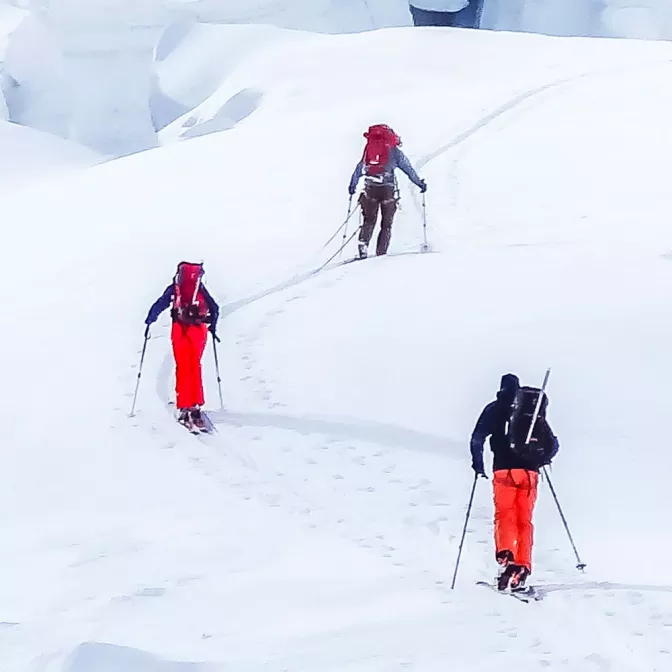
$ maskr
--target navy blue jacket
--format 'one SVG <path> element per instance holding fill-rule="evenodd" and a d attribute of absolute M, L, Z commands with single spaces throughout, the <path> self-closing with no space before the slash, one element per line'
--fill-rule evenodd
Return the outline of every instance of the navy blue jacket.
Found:
<path fill-rule="evenodd" d="M 164 292 L 151 307 L 144 324 L 149 325 L 155 322 L 163 311 L 169 308 L 173 299 L 174 288 L 174 284 L 171 283 Z M 211 331 L 215 334 L 219 313 L 219 307 L 208 291 L 205 286 L 201 284 L 199 289 L 203 294 L 210 316 L 209 322 Z"/>
<path fill-rule="evenodd" d="M 506 426 L 510 416 L 511 408 L 511 398 L 500 390 L 497 396 L 497 400 L 487 405 L 479 417 L 471 438 L 472 467 L 478 472 L 484 472 L 483 450 L 486 438 L 490 435 L 490 446 L 494 455 L 493 464 L 493 471 L 516 469 L 526 469 L 538 472 L 538 468 L 531 468 L 529 464 L 513 453 L 506 435 Z M 540 417 L 535 432 L 539 434 L 539 440 L 552 443 L 549 453 L 549 462 L 557 453 L 559 449 L 559 444 L 545 418 Z"/>

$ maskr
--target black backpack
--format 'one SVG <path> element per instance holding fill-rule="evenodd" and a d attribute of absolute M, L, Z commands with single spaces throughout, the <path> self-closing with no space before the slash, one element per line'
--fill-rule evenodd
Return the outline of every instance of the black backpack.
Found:
<path fill-rule="evenodd" d="M 520 387 L 516 393 L 507 425 L 507 439 L 512 452 L 531 469 L 536 469 L 550 462 L 554 447 L 549 428 L 545 418 L 548 401 L 548 397 L 541 389 L 533 387 Z M 541 394 L 542 399 L 532 432 L 530 437 L 530 429 Z"/>

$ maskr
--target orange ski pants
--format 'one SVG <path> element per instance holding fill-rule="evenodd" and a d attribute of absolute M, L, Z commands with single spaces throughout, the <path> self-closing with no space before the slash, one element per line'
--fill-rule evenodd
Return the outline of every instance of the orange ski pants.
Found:
<path fill-rule="evenodd" d="M 533 526 L 532 522 L 533 512 L 537 496 L 538 480 L 538 472 L 523 469 L 495 470 L 493 478 L 495 513 L 495 540 L 496 552 L 508 550 L 513 553 L 515 563 L 527 567 L 531 573 L 532 565 Z"/>
<path fill-rule="evenodd" d="M 172 327 L 171 338 L 176 366 L 176 404 L 178 409 L 190 408 L 195 406 L 204 404 L 204 397 L 201 368 L 201 360 L 207 340 L 207 325 L 203 324 L 193 325 L 186 325 L 174 322 Z"/>

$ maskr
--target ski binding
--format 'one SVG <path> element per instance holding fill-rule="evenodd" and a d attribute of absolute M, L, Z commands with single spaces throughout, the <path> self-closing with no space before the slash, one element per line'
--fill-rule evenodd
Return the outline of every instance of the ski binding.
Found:
<path fill-rule="evenodd" d="M 543 599 L 543 595 L 537 591 L 537 589 L 533 586 L 529 586 L 521 591 L 512 591 L 510 590 L 500 591 L 496 585 L 485 581 L 477 581 L 476 584 L 482 586 L 488 587 L 495 592 L 502 595 L 507 595 L 515 598 L 522 602 L 528 603 L 531 601 L 540 601 Z"/>

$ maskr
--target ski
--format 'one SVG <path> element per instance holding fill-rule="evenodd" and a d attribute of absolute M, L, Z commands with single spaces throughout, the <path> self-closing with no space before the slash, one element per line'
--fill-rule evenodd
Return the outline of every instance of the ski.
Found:
<path fill-rule="evenodd" d="M 172 412 L 177 423 L 184 427 L 193 435 L 198 436 L 202 434 L 211 434 L 217 431 L 215 426 L 207 413 L 203 411 L 201 411 L 204 426 L 200 428 L 190 419 L 181 420 L 175 409 L 175 405 L 174 401 L 169 401 L 167 405 Z"/>
<path fill-rule="evenodd" d="M 531 601 L 540 601 L 544 598 L 536 589 L 534 586 L 529 586 L 523 591 L 500 591 L 496 585 L 485 581 L 477 581 L 476 585 L 487 587 L 501 595 L 506 595 L 514 598 L 522 602 L 528 603 Z"/>
<path fill-rule="evenodd" d="M 204 421 L 204 427 L 200 429 L 200 434 L 211 434 L 217 431 L 213 423 L 208 414 L 201 410 L 201 415 Z"/>
<path fill-rule="evenodd" d="M 177 419 L 178 424 L 182 426 L 186 429 L 193 435 L 197 436 L 201 434 L 201 430 L 196 427 L 191 420 L 183 420 Z"/>
<path fill-rule="evenodd" d="M 177 422 L 188 430 L 192 434 L 196 436 L 203 435 L 203 434 L 210 435 L 216 431 L 214 425 L 208 416 L 204 412 L 200 412 L 204 421 L 204 427 L 198 427 L 192 420 L 184 421 L 178 419 Z"/>

